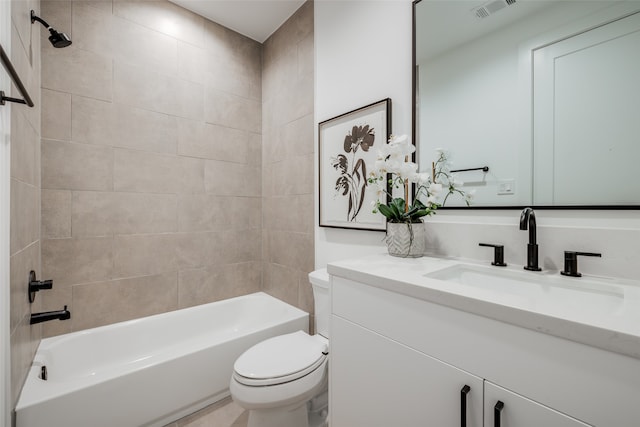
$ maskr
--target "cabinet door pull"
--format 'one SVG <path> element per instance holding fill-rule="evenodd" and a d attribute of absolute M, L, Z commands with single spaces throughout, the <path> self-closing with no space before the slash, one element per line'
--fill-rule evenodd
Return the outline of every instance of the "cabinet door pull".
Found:
<path fill-rule="evenodd" d="M 494 427 L 501 427 L 501 411 L 502 411 L 504 407 L 504 403 L 502 401 L 498 401 L 495 406 L 494 409 Z"/>
<path fill-rule="evenodd" d="M 464 385 L 464 386 L 461 390 L 461 427 L 466 427 L 467 425 L 466 419 L 467 417 L 466 412 L 467 414 L 467 394 L 471 391 L 470 386 L 466 385 Z"/>

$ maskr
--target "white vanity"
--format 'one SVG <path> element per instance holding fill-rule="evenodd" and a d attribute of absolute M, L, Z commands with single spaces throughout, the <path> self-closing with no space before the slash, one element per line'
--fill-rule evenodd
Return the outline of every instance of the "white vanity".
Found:
<path fill-rule="evenodd" d="M 640 427 L 640 287 L 637 283 L 591 278 L 567 278 L 548 272 L 526 272 L 517 267 L 500 268 L 437 258 L 403 259 L 380 255 L 328 264 L 328 271 L 332 276 L 331 360 L 330 367 L 330 414 L 332 427 L 447 427 L 451 426 L 554 427 L 577 426 Z"/>

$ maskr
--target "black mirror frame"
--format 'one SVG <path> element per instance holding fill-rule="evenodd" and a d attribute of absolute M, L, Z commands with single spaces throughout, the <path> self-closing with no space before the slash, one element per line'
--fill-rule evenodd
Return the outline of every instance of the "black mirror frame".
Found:
<path fill-rule="evenodd" d="M 544 205 L 517 205 L 495 206 L 470 206 L 448 207 L 441 207 L 438 209 L 455 210 L 521 210 L 527 207 L 546 210 L 640 210 L 640 204 L 636 205 L 560 205 L 556 206 Z M 416 59 L 416 6 L 423 0 L 413 0 L 412 5 L 412 107 L 412 140 L 417 150 L 413 154 L 412 159 L 415 163 L 417 154 L 421 146 L 417 143 L 417 125 L 416 106 L 417 100 L 416 87 L 417 75 L 416 70 L 417 66 Z"/>

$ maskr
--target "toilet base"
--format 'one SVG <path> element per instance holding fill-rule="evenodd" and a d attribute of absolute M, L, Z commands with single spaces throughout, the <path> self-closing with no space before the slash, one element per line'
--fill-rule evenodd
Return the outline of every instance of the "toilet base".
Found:
<path fill-rule="evenodd" d="M 290 410 L 271 410 L 267 409 L 257 410 L 250 410 L 247 427 L 309 427 L 308 420 L 308 413 L 306 404 L 303 404 L 297 408 Z"/>
<path fill-rule="evenodd" d="M 288 408 L 266 409 L 259 409 L 249 410 L 249 417 L 247 427 L 327 427 L 328 411 L 328 392 L 326 391 L 299 406 Z"/>

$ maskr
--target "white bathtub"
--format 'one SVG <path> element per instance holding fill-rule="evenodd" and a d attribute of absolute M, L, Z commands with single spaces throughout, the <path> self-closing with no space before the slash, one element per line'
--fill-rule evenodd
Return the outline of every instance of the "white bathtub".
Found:
<path fill-rule="evenodd" d="M 46 339 L 42 340 L 16 407 L 17 427 L 121 427 L 162 426 L 229 395 L 228 387 L 235 359 L 249 347 L 271 336 L 302 330 L 308 331 L 308 314 L 264 293 L 250 295 Z M 48 380 L 40 379 L 42 365 L 47 366 Z"/>

